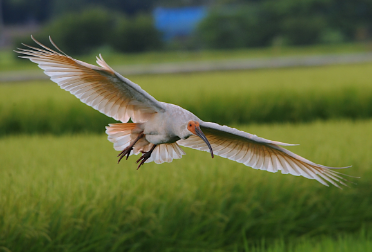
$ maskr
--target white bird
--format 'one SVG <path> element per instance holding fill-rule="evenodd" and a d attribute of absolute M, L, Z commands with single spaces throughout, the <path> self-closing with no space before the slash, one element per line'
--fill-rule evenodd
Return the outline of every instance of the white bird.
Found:
<path fill-rule="evenodd" d="M 209 122 L 204 122 L 192 113 L 178 106 L 158 101 L 134 83 L 113 70 L 103 59 L 101 55 L 97 58 L 98 67 L 72 58 L 64 53 L 50 40 L 57 52 L 45 46 L 30 36 L 41 48 L 34 47 L 23 44 L 27 49 L 19 49 L 15 52 L 23 54 L 22 58 L 27 58 L 34 62 L 55 82 L 63 89 L 74 95 L 88 105 L 122 123 L 111 124 L 105 128 L 109 139 L 114 145 L 115 150 L 120 151 L 118 163 L 124 156 L 127 160 L 130 155 L 142 153 L 141 157 L 137 160 L 138 168 L 145 163 L 153 161 L 158 164 L 181 158 L 185 153 L 179 146 L 183 146 L 204 151 L 209 151 L 213 159 L 214 154 L 243 164 L 252 168 L 274 172 L 280 171 L 284 174 L 290 174 L 316 180 L 328 187 L 328 182 L 336 186 L 345 185 L 345 179 L 332 169 L 340 169 L 349 167 L 329 167 L 314 163 L 279 146 L 291 146 L 291 144 L 268 140 L 236 129 Z M 127 123 L 131 119 L 133 123 Z"/>

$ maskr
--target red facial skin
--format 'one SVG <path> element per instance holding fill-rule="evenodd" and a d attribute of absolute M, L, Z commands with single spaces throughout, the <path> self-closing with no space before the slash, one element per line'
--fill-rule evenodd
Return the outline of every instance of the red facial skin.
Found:
<path fill-rule="evenodd" d="M 198 122 L 194 121 L 189 121 L 189 122 L 187 127 L 189 131 L 196 135 L 197 135 L 196 130 L 198 127 L 200 130 L 200 126 Z"/>
<path fill-rule="evenodd" d="M 200 128 L 200 124 L 198 122 L 194 121 L 189 121 L 187 127 L 187 129 L 195 135 L 200 137 L 207 145 L 210 151 L 212 158 L 214 157 L 213 151 L 211 146 L 208 140 Z"/>

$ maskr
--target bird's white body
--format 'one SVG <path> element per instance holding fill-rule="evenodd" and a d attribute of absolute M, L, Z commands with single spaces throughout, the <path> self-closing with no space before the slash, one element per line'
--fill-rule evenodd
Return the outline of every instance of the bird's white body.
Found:
<path fill-rule="evenodd" d="M 115 150 L 121 151 L 119 161 L 125 156 L 143 153 L 139 161 L 139 168 L 143 163 L 153 161 L 157 163 L 170 162 L 174 159 L 181 158 L 185 153 L 179 146 L 183 146 L 210 152 L 212 156 L 215 154 L 254 168 L 274 172 L 280 171 L 284 174 L 290 174 L 316 180 L 325 185 L 329 182 L 335 186 L 344 185 L 344 178 L 332 169 L 341 169 L 316 164 L 279 146 L 289 146 L 289 144 L 269 140 L 232 128 L 208 122 L 204 122 L 190 112 L 178 106 L 158 101 L 134 83 L 113 70 L 101 57 L 96 59 L 99 67 L 72 58 L 64 53 L 51 41 L 59 52 L 55 51 L 34 40 L 42 49 L 25 45 L 30 49 L 20 49 L 16 52 L 24 54 L 23 58 L 27 58 L 36 63 L 55 82 L 62 88 L 74 95 L 86 104 L 111 117 L 122 122 L 105 127 L 108 138 L 114 145 Z M 129 119 L 134 123 L 128 123 Z"/>
<path fill-rule="evenodd" d="M 190 120 L 195 121 L 201 122 L 200 119 L 190 112 L 176 105 L 162 102 L 163 107 L 164 105 L 165 111 L 163 112 L 157 113 L 147 121 L 144 125 L 144 132 L 146 140 L 156 145 L 160 144 L 169 143 L 173 143 L 181 139 L 185 139 L 189 138 L 193 134 L 187 130 L 187 124 Z"/>

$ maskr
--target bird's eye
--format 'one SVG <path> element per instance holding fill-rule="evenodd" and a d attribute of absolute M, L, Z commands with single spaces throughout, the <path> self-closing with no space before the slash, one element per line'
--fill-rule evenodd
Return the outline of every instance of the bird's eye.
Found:
<path fill-rule="evenodd" d="M 191 125 L 193 124 L 189 123 L 189 127 L 193 126 Z"/>

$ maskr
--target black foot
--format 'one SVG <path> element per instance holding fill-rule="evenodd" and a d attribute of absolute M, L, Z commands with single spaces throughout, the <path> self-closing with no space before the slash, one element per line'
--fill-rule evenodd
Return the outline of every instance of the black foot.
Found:
<path fill-rule="evenodd" d="M 130 153 L 133 149 L 133 147 L 131 146 L 129 146 L 123 150 L 117 157 L 121 156 L 120 157 L 118 161 L 118 165 L 119 163 L 124 156 L 126 156 L 126 160 L 127 160 L 130 154 Z"/>
<path fill-rule="evenodd" d="M 140 165 L 139 163 L 137 170 L 150 158 L 152 153 L 156 146 L 155 144 L 150 150 L 151 151 L 145 152 L 144 153 L 136 162 L 137 163 L 141 162 L 140 163 Z"/>
<path fill-rule="evenodd" d="M 119 163 L 124 156 L 127 156 L 126 159 L 127 160 L 130 154 L 130 153 L 133 149 L 133 146 L 145 135 L 142 133 L 138 135 L 138 136 L 131 145 L 124 149 L 117 157 L 121 156 L 120 157 L 118 161 L 118 165 Z"/>

